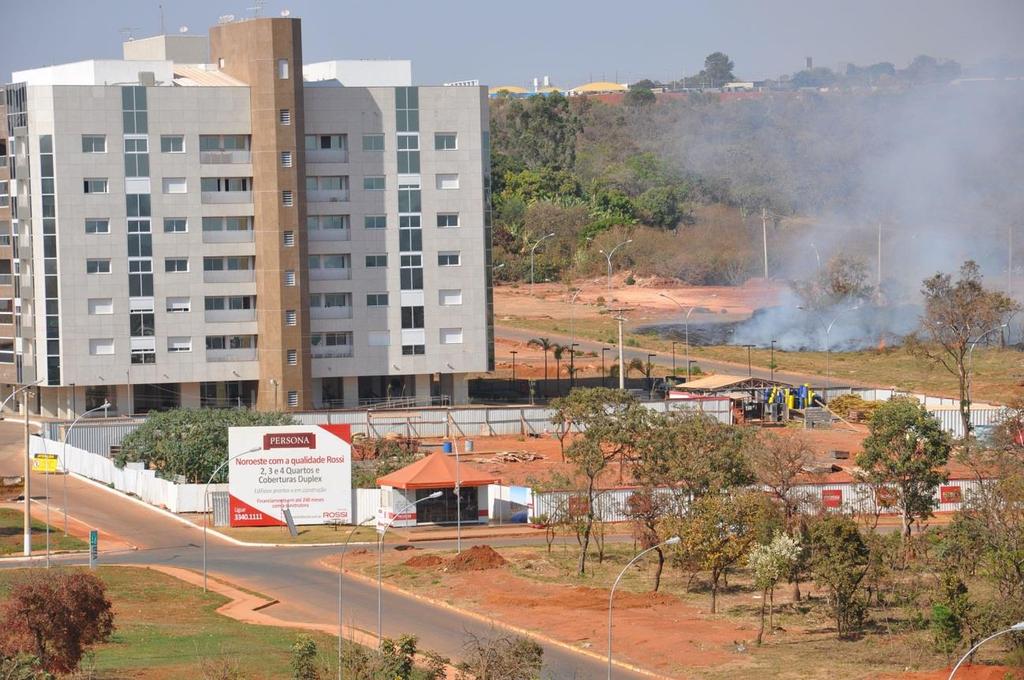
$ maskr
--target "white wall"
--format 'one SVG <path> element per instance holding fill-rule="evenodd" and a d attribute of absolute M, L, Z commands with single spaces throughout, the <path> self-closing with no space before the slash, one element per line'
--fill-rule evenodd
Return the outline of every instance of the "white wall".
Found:
<path fill-rule="evenodd" d="M 399 87 L 412 85 L 412 62 L 408 60 L 334 60 L 303 65 L 303 79 L 315 87 L 318 81 L 337 81 L 347 87 Z"/>

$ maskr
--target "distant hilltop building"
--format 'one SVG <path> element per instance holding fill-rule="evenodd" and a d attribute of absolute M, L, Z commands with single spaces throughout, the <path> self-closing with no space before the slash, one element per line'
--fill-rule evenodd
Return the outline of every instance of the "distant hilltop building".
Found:
<path fill-rule="evenodd" d="M 558 93 L 567 96 L 602 95 L 624 93 L 629 89 L 628 84 L 605 81 L 598 81 L 587 83 L 568 89 L 562 89 L 552 85 L 549 76 L 543 76 L 543 79 L 533 78 L 532 87 L 525 87 L 517 85 L 503 85 L 490 87 L 488 91 L 490 97 L 504 96 L 509 97 L 528 97 L 536 95 L 547 95 Z"/>

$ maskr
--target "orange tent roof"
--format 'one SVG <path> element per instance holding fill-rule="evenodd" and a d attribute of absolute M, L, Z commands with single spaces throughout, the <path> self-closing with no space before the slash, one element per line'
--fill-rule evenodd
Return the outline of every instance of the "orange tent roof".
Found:
<path fill-rule="evenodd" d="M 438 451 L 412 464 L 376 479 L 378 486 L 389 486 L 402 489 L 425 489 L 456 488 L 456 460 Z M 465 464 L 459 464 L 458 478 L 462 486 L 467 487 L 481 486 L 499 482 L 500 478 L 494 477 Z"/>

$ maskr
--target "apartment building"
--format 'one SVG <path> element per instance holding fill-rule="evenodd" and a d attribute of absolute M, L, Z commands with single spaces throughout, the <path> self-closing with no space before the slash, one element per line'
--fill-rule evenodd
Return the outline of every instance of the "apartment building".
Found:
<path fill-rule="evenodd" d="M 484 87 L 412 86 L 409 62 L 346 62 L 303 65 L 299 18 L 261 18 L 218 24 L 204 36 L 161 36 L 125 43 L 123 60 L 94 60 L 17 72 L 4 92 L 7 167 L 0 169 L 0 387 L 6 396 L 18 385 L 40 382 L 29 410 L 65 417 L 110 402 L 114 414 L 140 413 L 173 406 L 246 407 L 291 411 L 362 406 L 400 397 L 461 403 L 467 399 L 467 374 L 493 369 L 487 96 Z"/>

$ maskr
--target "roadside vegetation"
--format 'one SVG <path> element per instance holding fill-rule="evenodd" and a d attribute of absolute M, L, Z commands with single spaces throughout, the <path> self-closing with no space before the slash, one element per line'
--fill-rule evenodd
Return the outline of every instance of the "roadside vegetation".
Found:
<path fill-rule="evenodd" d="M 21 555 L 23 548 L 23 531 L 24 511 L 12 508 L 0 508 L 0 556 Z M 62 552 L 83 550 L 89 547 L 87 543 L 73 536 L 65 536 L 62 529 L 51 525 L 50 530 L 50 552 Z M 46 546 L 46 524 L 33 518 L 32 525 L 32 551 L 44 550 Z"/>

